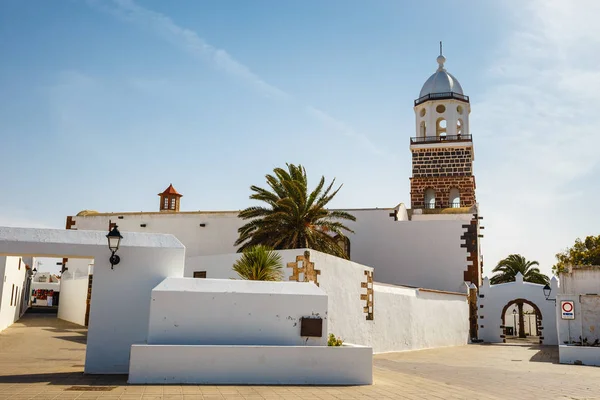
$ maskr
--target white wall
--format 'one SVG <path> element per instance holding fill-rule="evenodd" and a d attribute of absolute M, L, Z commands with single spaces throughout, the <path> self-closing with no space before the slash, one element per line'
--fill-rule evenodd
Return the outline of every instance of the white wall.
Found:
<path fill-rule="evenodd" d="M 87 277 L 76 279 L 65 279 L 64 274 L 61 280 L 61 285 L 60 298 L 57 318 L 81 325 L 85 325 L 86 303 L 88 288 L 88 279 Z"/>
<path fill-rule="evenodd" d="M 236 280 L 178 278 L 167 278 L 152 291 L 148 337 L 148 344 L 182 345 L 254 345 L 277 346 L 325 346 L 327 342 L 327 296 L 323 290 L 311 283 L 246 281 Z M 322 318 L 324 336 L 320 337 L 300 337 L 300 319 L 304 318 L 318 317 Z"/>
<path fill-rule="evenodd" d="M 469 312 L 466 296 L 459 294 L 432 292 L 426 290 L 408 289 L 381 284 L 375 284 L 375 317 L 373 330 L 371 336 L 371 343 L 376 353 L 465 345 L 468 343 L 469 331 Z"/>
<path fill-rule="evenodd" d="M 372 268 L 312 250 L 308 250 L 317 270 L 322 271 L 318 278 L 320 286 L 328 295 L 328 331 L 340 337 L 346 342 L 373 347 L 374 352 L 398 351 L 467 344 L 468 338 L 468 306 L 465 295 L 459 294 L 438 293 L 412 288 L 378 284 L 374 284 L 374 321 L 366 320 L 364 309 L 366 302 L 361 299 L 361 294 L 366 294 L 366 290 L 360 284 L 367 281 L 365 271 L 372 271 Z M 228 279 L 238 278 L 231 266 L 242 254 L 227 254 L 212 256 L 204 256 L 187 259 L 184 275 L 191 278 L 194 271 L 207 271 L 207 278 Z M 280 251 L 284 265 L 295 260 L 296 255 L 302 255 L 306 249 Z M 285 274 L 284 280 L 288 280 L 292 272 L 292 268 L 284 268 Z"/>
<path fill-rule="evenodd" d="M 546 301 L 543 291 L 544 285 L 535 284 L 523 281 L 523 276 L 519 273 L 515 282 L 494 285 L 490 285 L 488 277 L 480 288 L 478 301 L 479 325 L 478 337 L 486 342 L 495 343 L 503 342 L 502 315 L 503 310 L 506 305 L 516 299 L 524 299 L 533 303 L 539 308 L 541 314 L 543 344 L 550 345 L 558 344 L 556 328 L 556 309 L 554 301 Z M 558 291 L 558 281 L 552 277 L 551 286 L 554 293 Z M 513 305 L 507 310 L 512 312 Z M 510 320 L 512 326 L 512 314 Z"/>
<path fill-rule="evenodd" d="M 147 336 L 151 290 L 167 276 L 182 276 L 185 256 L 185 248 L 174 236 L 162 234 L 124 233 L 118 254 L 121 258 L 120 264 L 111 269 L 105 231 L 94 231 L 18 228 L 0 227 L 0 255 L 18 254 L 32 256 L 94 259 L 95 264 L 87 344 L 85 373 L 127 373 L 129 366 L 129 354 L 132 343 L 145 343 Z"/>
<path fill-rule="evenodd" d="M 136 384 L 207 384 L 304 385 L 372 385 L 372 349 L 363 347 L 271 346 L 179 346 L 157 345 L 133 345 L 131 351 L 131 365 L 128 382 Z"/>
<path fill-rule="evenodd" d="M 593 343 L 596 339 L 600 339 L 600 266 L 591 266 L 587 267 L 579 267 L 571 268 L 566 272 L 560 273 L 559 277 L 561 285 L 558 292 L 553 291 L 556 295 L 557 308 L 556 309 L 557 327 L 559 338 L 559 344 L 573 341 L 577 342 L 581 339 L 587 338 L 589 344 Z M 562 301 L 574 301 L 574 315 L 575 319 L 571 320 L 566 319 L 562 319 L 561 304 Z M 594 365 L 600 364 L 600 358 L 597 358 Z M 564 351 L 561 347 L 560 351 Z"/>
<path fill-rule="evenodd" d="M 465 292 L 464 273 L 467 269 L 467 250 L 461 246 L 465 242 L 461 238 L 465 231 L 462 226 L 468 222 L 464 220 L 468 215 L 452 216 L 450 220 L 407 221 L 405 206 L 401 204 L 397 207 L 399 222 L 389 215 L 395 208 L 345 210 L 354 215 L 358 221 L 346 223 L 355 233 L 349 235 L 352 261 L 376 268 L 376 281 L 398 285 L 407 285 L 456 292 Z M 238 249 L 233 245 L 238 237 L 238 230 L 245 222 L 237 217 L 238 211 L 224 212 L 139 213 L 105 214 L 73 217 L 76 229 L 87 229 L 108 230 L 109 221 L 117 223 L 121 232 L 157 232 L 174 234 L 186 247 L 186 254 L 189 259 L 197 256 L 235 253 Z"/>
<path fill-rule="evenodd" d="M 20 257 L 12 257 L 0 256 L 0 276 L 3 277 L 0 302 L 0 331 L 4 330 L 18 320 L 26 309 L 22 305 L 29 294 L 26 290 L 26 285 L 27 273 L 26 264 L 22 262 Z"/>
<path fill-rule="evenodd" d="M 348 224 L 356 233 L 350 236 L 352 261 L 375 268 L 375 279 L 379 282 L 420 287 L 455 292 L 466 292 L 464 281 L 464 273 L 467 269 L 467 250 L 461 246 L 465 241 L 461 239 L 466 229 L 461 227 L 467 223 L 462 220 L 408 221 L 393 221 L 384 210 L 356 212 L 357 222 Z"/>

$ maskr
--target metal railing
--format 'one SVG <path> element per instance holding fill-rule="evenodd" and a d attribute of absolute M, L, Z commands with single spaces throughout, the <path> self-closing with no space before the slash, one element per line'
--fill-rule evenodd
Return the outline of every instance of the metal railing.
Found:
<path fill-rule="evenodd" d="M 458 93 L 452 92 L 444 92 L 442 93 L 431 93 L 423 96 L 414 101 L 414 105 L 416 106 L 426 101 L 432 100 L 455 99 L 469 103 L 469 97 Z"/>
<path fill-rule="evenodd" d="M 472 141 L 472 134 L 460 134 L 458 135 L 453 135 L 433 136 L 411 137 L 410 142 L 411 144 L 426 143 L 448 142 L 465 141 Z"/>

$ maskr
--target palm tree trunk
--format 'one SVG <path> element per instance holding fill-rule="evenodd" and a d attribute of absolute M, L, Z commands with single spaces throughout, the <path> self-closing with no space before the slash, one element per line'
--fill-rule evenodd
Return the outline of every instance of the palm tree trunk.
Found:
<path fill-rule="evenodd" d="M 518 308 L 519 320 L 519 327 L 518 332 L 519 338 L 526 338 L 524 326 L 523 304 L 524 303 L 521 302 L 517 303 Z"/>

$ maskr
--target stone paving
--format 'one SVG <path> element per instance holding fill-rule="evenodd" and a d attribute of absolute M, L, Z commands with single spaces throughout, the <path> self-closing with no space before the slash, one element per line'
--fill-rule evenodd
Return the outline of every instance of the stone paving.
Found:
<path fill-rule="evenodd" d="M 23 319 L 0 334 L 0 399 L 283 399 L 539 399 L 600 399 L 600 368 L 580 366 L 558 365 L 556 348 L 518 345 L 474 345 L 440 349 L 378 355 L 374 357 L 374 385 L 358 387 L 238 386 L 139 386 L 127 385 L 125 376 L 90 376 L 82 374 L 85 355 L 86 329 L 46 315 L 27 314 Z"/>

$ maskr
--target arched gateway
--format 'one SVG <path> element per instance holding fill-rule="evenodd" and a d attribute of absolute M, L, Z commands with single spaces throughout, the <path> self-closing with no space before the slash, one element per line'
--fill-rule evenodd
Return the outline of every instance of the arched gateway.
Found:
<path fill-rule="evenodd" d="M 485 342 L 494 343 L 506 342 L 506 338 L 523 336 L 538 337 L 540 344 L 557 345 L 556 314 L 554 301 L 546 301 L 543 291 L 543 285 L 535 284 L 523 281 L 523 277 L 519 272 L 515 282 L 494 285 L 490 285 L 489 278 L 485 278 L 479 294 L 478 305 L 479 338 Z M 555 293 L 558 288 L 558 281 L 552 277 L 551 284 L 552 289 Z"/>

